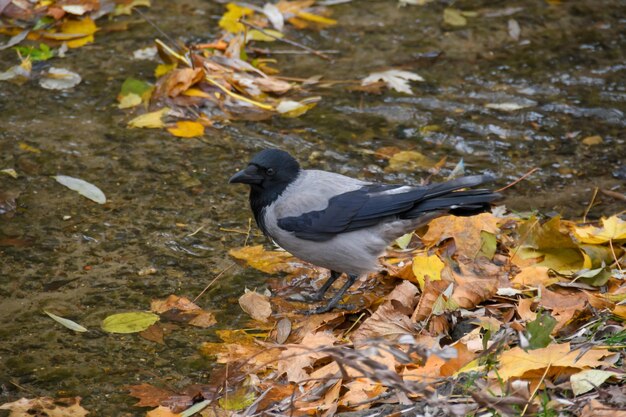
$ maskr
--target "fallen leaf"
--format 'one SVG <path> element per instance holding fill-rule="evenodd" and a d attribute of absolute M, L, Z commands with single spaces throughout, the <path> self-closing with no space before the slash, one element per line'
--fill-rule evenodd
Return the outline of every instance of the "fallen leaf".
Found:
<path fill-rule="evenodd" d="M 162 318 L 172 321 L 186 323 L 199 327 L 206 328 L 212 326 L 217 323 L 215 317 L 212 313 L 205 311 L 187 298 L 172 294 L 163 300 L 151 300 L 151 311 L 160 314 Z"/>
<path fill-rule="evenodd" d="M 375 83 L 379 81 L 384 81 L 388 87 L 402 93 L 410 94 L 412 95 L 413 93 L 409 86 L 409 81 L 425 81 L 420 75 L 408 71 L 391 69 L 386 71 L 372 73 L 363 79 L 361 84 L 364 86 Z"/>
<path fill-rule="evenodd" d="M 317 360 L 328 355 L 317 351 L 316 348 L 332 346 L 338 339 L 330 332 L 318 332 L 305 335 L 301 343 L 294 345 L 283 351 L 278 361 L 278 374 L 282 375 L 283 373 L 287 374 L 288 381 L 298 383 L 310 378 L 308 370 L 313 364 Z"/>
<path fill-rule="evenodd" d="M 257 293 L 256 291 L 250 291 L 246 289 L 246 291 L 239 299 L 239 304 L 243 310 L 255 320 L 263 322 L 267 322 L 272 313 L 271 305 L 269 301 L 269 297 L 265 295 Z"/>
<path fill-rule="evenodd" d="M 456 27 L 461 27 L 467 25 L 467 19 L 465 18 L 460 10 L 452 8 L 444 8 L 443 19 L 445 24 Z"/>
<path fill-rule="evenodd" d="M 98 30 L 93 20 L 89 17 L 77 20 L 69 19 L 64 21 L 60 28 L 60 33 L 68 35 L 72 35 L 75 39 L 68 40 L 66 45 L 70 48 L 78 48 L 94 41 L 94 33 Z"/>
<path fill-rule="evenodd" d="M 132 128 L 161 128 L 164 126 L 163 117 L 167 115 L 170 110 L 167 106 L 162 109 L 141 115 L 133 119 L 128 122 L 128 126 Z"/>
<path fill-rule="evenodd" d="M 111 333 L 134 333 L 143 331 L 159 320 L 159 316 L 155 314 L 146 312 L 130 312 L 128 313 L 120 313 L 109 316 L 103 320 L 101 326 L 104 331 Z"/>
<path fill-rule="evenodd" d="M 575 236 L 581 243 L 600 244 L 608 243 L 610 241 L 617 242 L 626 241 L 626 221 L 623 220 L 616 216 L 611 216 L 613 217 L 601 219 L 602 227 L 589 226 L 581 227 L 575 227 L 574 231 Z"/>
<path fill-rule="evenodd" d="M 404 334 L 412 334 L 414 326 L 410 316 L 414 311 L 418 289 L 415 285 L 407 281 L 402 281 L 391 293 L 386 296 L 386 301 L 352 333 L 351 340 L 355 343 L 369 339 L 379 337 L 394 340 L 398 337 Z"/>
<path fill-rule="evenodd" d="M 275 4 L 270 3 L 266 3 L 263 7 L 263 12 L 267 17 L 277 31 L 282 32 L 284 25 L 284 18 L 282 13 Z"/>
<path fill-rule="evenodd" d="M 399 172 L 413 172 L 419 170 L 426 170 L 430 168 L 434 165 L 434 162 L 424 155 L 416 151 L 401 151 L 396 153 L 389 159 L 389 164 L 384 171 Z"/>
<path fill-rule="evenodd" d="M 176 393 L 170 390 L 153 386 L 152 384 L 143 383 L 143 384 L 127 386 L 126 388 L 129 390 L 129 395 L 138 399 L 140 401 L 133 405 L 139 407 L 152 407 L 159 406 L 164 401 L 176 394 Z"/>
<path fill-rule="evenodd" d="M 498 224 L 500 220 L 491 213 L 482 213 L 477 215 L 468 217 L 446 216 L 435 219 L 429 223 L 427 233 L 422 237 L 422 241 L 428 246 L 434 246 L 449 238 L 454 239 L 456 246 L 456 253 L 468 259 L 473 259 L 480 253 L 483 243 L 481 236 L 482 230 L 496 235 L 499 231 Z"/>
<path fill-rule="evenodd" d="M 603 143 L 603 139 L 602 137 L 598 135 L 593 135 L 595 136 L 584 137 L 586 138 L 582 139 L 583 144 L 587 145 L 588 146 L 592 146 L 599 145 Z"/>
<path fill-rule="evenodd" d="M 612 354 L 609 350 L 603 349 L 594 349 L 586 351 L 570 350 L 570 343 L 564 343 L 562 344 L 552 344 L 544 348 L 526 352 L 519 347 L 516 347 L 502 353 L 499 360 L 499 368 L 498 375 L 504 382 L 514 377 L 525 378 L 533 377 L 540 378 L 544 371 L 549 365 L 550 369 L 547 374 L 549 377 L 562 373 L 565 368 L 575 370 L 579 370 L 610 365 L 601 359 Z"/>
<path fill-rule="evenodd" d="M 291 100 L 287 100 L 285 99 L 280 102 L 276 108 L 276 111 L 285 117 L 293 118 L 294 117 L 298 117 L 303 114 L 317 105 L 317 102 L 322 98 L 318 97 L 311 97 L 309 98 L 298 102 Z"/>
<path fill-rule="evenodd" d="M 84 417 L 90 413 L 80 405 L 81 397 L 58 398 L 40 397 L 31 399 L 23 398 L 13 402 L 0 405 L 0 410 L 11 410 L 9 417 L 22 417 L 35 416 L 58 417 Z"/>
<path fill-rule="evenodd" d="M 0 170 L 0 173 L 3 174 L 7 175 L 15 179 L 19 178 L 18 177 L 18 175 L 15 169 L 9 168 L 5 169 Z"/>
<path fill-rule="evenodd" d="M 255 396 L 254 392 L 247 387 L 242 387 L 233 392 L 225 393 L 223 397 L 219 399 L 219 405 L 225 410 L 231 411 L 235 411 L 242 410 L 250 406 L 255 400 Z"/>
<path fill-rule="evenodd" d="M 236 33 L 244 32 L 245 26 L 238 21 L 243 17 L 252 15 L 254 12 L 252 9 L 245 7 L 240 6 L 234 3 L 229 3 L 226 5 L 227 11 L 221 18 L 218 24 L 223 29 L 231 33 L 238 34 Z"/>
<path fill-rule="evenodd" d="M 538 315 L 534 321 L 529 322 L 526 326 L 529 342 L 528 349 L 532 350 L 547 347 L 552 341 L 551 334 L 557 323 L 557 320 L 552 317 L 549 313 L 545 312 L 542 315 Z"/>
<path fill-rule="evenodd" d="M 626 417 L 626 410 L 615 408 L 611 406 L 606 405 L 595 399 L 591 399 L 585 406 L 581 411 L 580 417 Z"/>
<path fill-rule="evenodd" d="M 172 412 L 170 408 L 162 406 L 159 406 L 155 409 L 151 410 L 147 412 L 146 417 L 179 417 L 182 415 L 177 413 Z"/>
<path fill-rule="evenodd" d="M 420 287 L 423 291 L 424 288 L 426 277 L 433 282 L 441 279 L 441 272 L 445 265 L 437 255 L 423 256 L 425 255 L 419 255 L 412 258 L 412 268 L 414 275 L 417 280 Z"/>
<path fill-rule="evenodd" d="M 106 197 L 100 189 L 94 185 L 88 182 L 81 179 L 63 175 L 58 175 L 53 177 L 57 182 L 61 184 L 87 198 L 99 204 L 106 204 Z"/>
<path fill-rule="evenodd" d="M 64 90 L 72 88 L 79 84 L 82 80 L 79 74 L 62 68 L 50 67 L 48 71 L 42 74 L 42 76 L 39 80 L 40 86 L 46 89 L 55 90 Z"/>
<path fill-rule="evenodd" d="M 294 259 L 292 255 L 287 252 L 281 251 L 266 251 L 261 244 L 254 246 L 248 246 L 237 249 L 232 249 L 229 251 L 229 255 L 237 259 L 246 261 L 248 265 L 256 269 L 269 274 L 275 274 L 279 272 L 287 272 L 291 271 L 293 267 L 290 263 Z"/>
<path fill-rule="evenodd" d="M 601 386 L 607 379 L 619 376 L 616 372 L 592 369 L 584 370 L 571 376 L 570 381 L 574 395 L 577 396 L 590 391 L 597 387 Z"/>
<path fill-rule="evenodd" d="M 196 121 L 177 121 L 175 126 L 167 128 L 168 132 L 177 137 L 190 138 L 196 137 L 204 135 L 204 126 Z"/>
<path fill-rule="evenodd" d="M 549 272 L 550 268 L 543 266 L 530 266 L 521 269 L 521 271 L 510 281 L 514 286 L 518 288 L 543 286 L 547 287 L 561 280 L 557 277 L 550 277 Z"/>
<path fill-rule="evenodd" d="M 47 311 L 44 310 L 45 315 L 46 314 L 54 320 L 69 329 L 78 332 L 86 332 L 89 330 L 84 327 L 73 321 L 56 315 Z"/>

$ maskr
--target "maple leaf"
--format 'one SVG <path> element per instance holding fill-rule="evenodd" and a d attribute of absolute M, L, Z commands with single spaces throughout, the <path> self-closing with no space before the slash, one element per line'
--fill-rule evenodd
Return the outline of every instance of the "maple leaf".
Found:
<path fill-rule="evenodd" d="M 603 217 L 602 221 L 602 227 L 587 226 L 585 227 L 574 227 L 574 233 L 577 239 L 583 243 L 600 244 L 606 243 L 610 241 L 626 241 L 626 222 L 615 215 L 607 219 Z"/>

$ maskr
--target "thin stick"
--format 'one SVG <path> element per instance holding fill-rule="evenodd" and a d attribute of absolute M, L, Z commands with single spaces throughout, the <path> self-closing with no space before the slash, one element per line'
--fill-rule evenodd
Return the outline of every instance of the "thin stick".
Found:
<path fill-rule="evenodd" d="M 525 414 L 530 404 L 531 403 L 544 380 L 551 365 L 551 363 L 549 363 L 541 378 L 539 382 L 533 391 L 533 392 L 525 406 L 520 416 L 523 417 Z"/>
<path fill-rule="evenodd" d="M 247 244 L 251 234 L 252 220 L 251 218 L 248 218 L 248 226 L 246 236 L 244 243 L 244 247 L 248 245 Z"/>
<path fill-rule="evenodd" d="M 525 174 L 513 182 L 506 186 L 495 191 L 496 192 L 500 192 L 505 190 L 513 186 L 526 178 L 541 168 L 535 167 Z"/>
<path fill-rule="evenodd" d="M 207 75 L 205 76 L 205 80 L 218 88 L 226 94 L 234 98 L 248 103 L 263 109 L 265 110 L 274 111 L 275 109 L 273 106 L 261 103 L 250 99 L 241 95 L 232 92 L 217 82 Z"/>
<path fill-rule="evenodd" d="M 614 239 L 609 239 L 609 243 L 612 254 L 615 261 L 618 269 L 619 269 L 620 273 L 623 273 L 623 271 L 621 267 L 620 262 L 617 257 L 616 254 L 612 241 Z"/>
<path fill-rule="evenodd" d="M 308 51 L 294 50 L 273 50 L 265 48 L 251 48 L 251 51 L 262 54 L 271 55 L 282 54 L 293 55 L 297 55 L 308 54 Z M 318 50 L 318 52 L 326 54 L 338 54 L 342 51 L 334 50 Z"/>
<path fill-rule="evenodd" d="M 196 302 L 213 284 L 218 279 L 226 272 L 234 266 L 236 265 L 235 263 L 231 263 L 230 265 L 225 268 L 215 276 L 215 277 L 194 299 L 193 302 Z"/>
<path fill-rule="evenodd" d="M 583 219 L 582 220 L 584 224 L 586 222 L 586 218 L 594 203 L 598 193 L 599 189 L 598 187 L 595 187 L 594 192 L 592 198 L 583 215 Z"/>
<path fill-rule="evenodd" d="M 326 60 L 333 60 L 329 56 L 321 52 L 299 43 L 285 38 L 281 38 L 270 33 L 266 31 L 262 28 L 256 25 L 246 21 L 244 19 L 240 19 L 239 22 L 260 32 L 267 36 L 268 36 L 276 40 L 280 41 L 305 50 L 309 52 Z"/>

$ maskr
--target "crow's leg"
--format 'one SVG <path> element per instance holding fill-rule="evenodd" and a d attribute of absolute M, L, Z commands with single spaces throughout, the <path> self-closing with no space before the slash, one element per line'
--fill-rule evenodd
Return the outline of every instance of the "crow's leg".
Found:
<path fill-rule="evenodd" d="M 330 276 L 318 291 L 309 298 L 315 301 L 320 301 L 324 299 L 325 294 L 332 285 L 341 275 L 341 273 L 336 271 L 330 270 Z"/>
<path fill-rule="evenodd" d="M 330 311 L 336 307 L 341 307 L 341 305 L 338 305 L 346 291 L 352 286 L 358 277 L 358 275 L 354 274 L 347 274 L 348 278 L 347 282 L 344 285 L 333 297 L 325 306 L 314 309 L 309 313 L 315 314 L 324 313 Z M 349 308 L 352 306 L 343 306 Z M 325 284 L 322 288 L 323 288 L 327 285 Z M 331 276 L 332 279 L 332 273 Z"/>

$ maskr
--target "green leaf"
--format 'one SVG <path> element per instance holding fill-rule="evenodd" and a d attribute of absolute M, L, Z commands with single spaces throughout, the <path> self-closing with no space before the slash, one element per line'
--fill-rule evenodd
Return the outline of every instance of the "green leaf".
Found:
<path fill-rule="evenodd" d="M 444 9 L 443 19 L 446 24 L 452 26 L 457 27 L 461 27 L 467 25 L 467 19 L 465 18 L 460 10 L 451 8 Z"/>
<path fill-rule="evenodd" d="M 32 30 L 35 31 L 46 28 L 48 26 L 54 23 L 55 19 L 51 16 L 44 16 L 38 20 Z"/>
<path fill-rule="evenodd" d="M 130 312 L 128 313 L 120 313 L 109 316 L 103 320 L 101 326 L 104 331 L 112 333 L 134 333 L 143 331 L 159 320 L 159 316 L 153 313 L 145 312 Z"/>
<path fill-rule="evenodd" d="M 46 314 L 54 320 L 69 329 L 78 332 L 86 332 L 89 330 L 88 329 L 71 320 L 61 317 L 49 312 L 44 310 L 45 315 Z"/>
<path fill-rule="evenodd" d="M 558 321 L 552 317 L 547 311 L 542 314 L 537 316 L 537 318 L 533 321 L 528 323 L 526 327 L 527 329 L 530 350 L 548 347 L 547 346 L 552 342 L 551 333 Z"/>
<path fill-rule="evenodd" d="M 496 251 L 497 245 L 497 240 L 495 234 L 482 230 L 480 234 L 481 238 L 481 247 L 479 255 L 483 255 L 489 259 L 493 259 Z"/>
<path fill-rule="evenodd" d="M 122 85 L 119 96 L 124 96 L 130 94 L 135 94 L 141 97 L 146 93 L 150 92 L 154 88 L 150 83 L 130 77 L 125 80 Z"/>
<path fill-rule="evenodd" d="M 54 53 L 47 44 L 40 44 L 39 48 L 26 46 L 17 46 L 14 48 L 23 58 L 28 57 L 33 61 L 44 61 L 49 59 L 53 57 Z"/>
<path fill-rule="evenodd" d="M 414 232 L 410 232 L 396 239 L 395 243 L 399 248 L 403 250 L 406 249 L 411 241 Z"/>
<path fill-rule="evenodd" d="M 231 411 L 235 411 L 244 409 L 251 405 L 255 400 L 255 396 L 253 392 L 249 392 L 246 387 L 241 387 L 236 392 L 230 393 L 219 399 L 219 404 L 223 409 Z"/>

